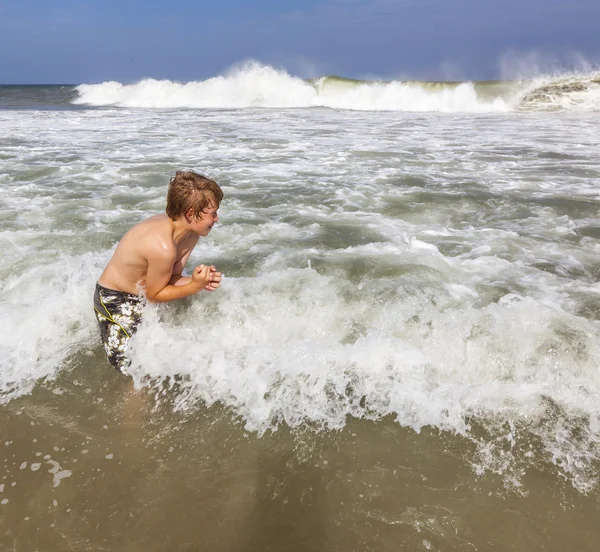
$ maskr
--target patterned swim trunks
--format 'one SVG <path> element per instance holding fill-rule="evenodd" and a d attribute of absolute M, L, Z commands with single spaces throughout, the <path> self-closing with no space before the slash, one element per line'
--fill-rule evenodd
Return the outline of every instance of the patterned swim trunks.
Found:
<path fill-rule="evenodd" d="M 130 339 L 136 331 L 141 321 L 141 315 L 145 302 L 142 297 L 125 292 L 109 289 L 97 284 L 94 295 L 94 309 L 99 326 L 102 340 L 106 354 L 110 363 L 123 374 L 128 375 L 127 368 L 130 364 L 130 360 L 125 355 Z"/>

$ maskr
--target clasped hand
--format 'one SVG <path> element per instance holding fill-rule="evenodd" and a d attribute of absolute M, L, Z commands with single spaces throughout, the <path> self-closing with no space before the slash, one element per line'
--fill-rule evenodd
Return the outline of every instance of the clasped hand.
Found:
<path fill-rule="evenodd" d="M 214 291 L 220 287 L 222 276 L 222 274 L 216 270 L 215 266 L 198 265 L 194 270 L 192 276 L 192 281 L 197 285 L 199 289 L 204 289 L 208 291 Z"/>

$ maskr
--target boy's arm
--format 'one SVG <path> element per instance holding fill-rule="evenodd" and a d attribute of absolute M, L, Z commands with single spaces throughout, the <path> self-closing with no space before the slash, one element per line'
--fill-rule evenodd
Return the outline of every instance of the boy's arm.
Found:
<path fill-rule="evenodd" d="M 216 271 L 216 269 L 213 265 L 209 267 L 210 273 L 210 280 L 204 289 L 208 291 L 214 291 L 220 287 L 220 283 L 222 278 L 222 274 Z M 180 274 L 173 274 L 170 280 L 169 279 L 169 284 L 175 286 L 180 286 L 189 283 L 192 279 L 191 277 L 183 276 Z"/>
<path fill-rule="evenodd" d="M 170 279 L 169 284 L 174 285 L 182 285 L 189 282 L 192 278 L 182 276 L 183 271 L 192 252 L 191 250 L 180 259 L 175 262 L 172 267 L 172 275 Z"/>
<path fill-rule="evenodd" d="M 169 281 L 169 285 L 178 286 L 185 285 L 192 281 L 191 277 L 183 276 L 182 273 L 185 266 L 191 254 L 191 249 L 186 255 L 173 264 L 173 273 Z M 220 285 L 222 274 L 216 271 L 215 266 L 210 266 L 210 280 L 204 289 L 208 291 L 215 291 Z"/>
<path fill-rule="evenodd" d="M 182 274 L 186 264 L 191 254 L 191 250 L 180 259 L 175 262 L 172 269 L 172 275 L 169 281 L 169 285 L 179 286 L 187 284 L 191 281 L 191 277 L 183 276 Z"/>
<path fill-rule="evenodd" d="M 189 296 L 198 292 L 206 287 L 210 280 L 210 267 L 206 267 L 202 265 L 195 268 L 191 278 L 177 276 L 188 281 L 175 286 L 172 280 L 178 282 L 173 273 L 173 256 L 167 251 L 162 250 L 160 251 L 153 251 L 148 258 L 148 265 L 145 285 L 146 289 L 146 296 L 150 302 L 165 302 Z"/>
<path fill-rule="evenodd" d="M 184 285 L 190 282 L 192 277 L 184 276 L 181 274 L 173 274 L 169 281 L 169 285 L 178 286 Z"/>

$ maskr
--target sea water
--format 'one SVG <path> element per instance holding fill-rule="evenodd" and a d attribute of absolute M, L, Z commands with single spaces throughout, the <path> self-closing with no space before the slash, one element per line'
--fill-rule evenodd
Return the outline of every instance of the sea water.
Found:
<path fill-rule="evenodd" d="M 256 64 L 205 81 L 188 83 L 148 80 L 139 83 L 41 87 L 0 87 L 0 396 L 6 452 L 6 480 L 0 482 L 8 521 L 6 543 L 29 543 L 23 519 L 35 515 L 53 549 L 109 540 L 115 531 L 130 549 L 212 549 L 281 550 L 485 550 L 496 544 L 520 551 L 534 548 L 591 550 L 599 535 L 593 516 L 598 510 L 600 442 L 600 160 L 600 75 L 592 73 L 547 76 L 523 81 L 484 83 L 366 82 L 330 77 L 308 81 Z M 95 283 L 121 237 L 131 225 L 164 210 L 168 179 L 179 169 L 193 169 L 218 181 L 225 194 L 216 227 L 195 248 L 188 267 L 209 263 L 225 274 L 220 290 L 164 305 L 146 305 L 143 324 L 130 345 L 135 399 L 103 355 L 91 299 Z M 133 437 L 122 423 L 128 409 L 139 412 Z M 131 511 L 143 522 L 128 542 L 126 529 Z M 121 492 L 115 501 L 95 484 L 96 476 Z M 114 510 L 113 531 L 92 528 Z M 175 516 L 176 532 L 160 524 L 166 508 Z M 75 508 L 86 530 L 67 526 Z M 160 526 L 165 548 L 149 536 Z M 30 470 L 50 473 L 37 484 Z M 203 502 L 195 519 L 189 500 Z M 545 524 L 548 512 L 566 522 Z M 567 529 L 578 523 L 584 537 Z"/>

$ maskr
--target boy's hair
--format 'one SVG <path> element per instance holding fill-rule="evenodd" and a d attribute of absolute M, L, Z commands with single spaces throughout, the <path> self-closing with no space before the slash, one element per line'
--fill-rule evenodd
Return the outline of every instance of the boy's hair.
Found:
<path fill-rule="evenodd" d="M 202 212 L 205 208 L 214 205 L 218 207 L 223 198 L 223 192 L 216 182 L 192 171 L 177 171 L 174 177 L 171 178 L 168 190 L 166 212 L 171 219 L 175 220 L 189 211 L 190 207 L 193 210 L 195 218 L 201 218 Z"/>

